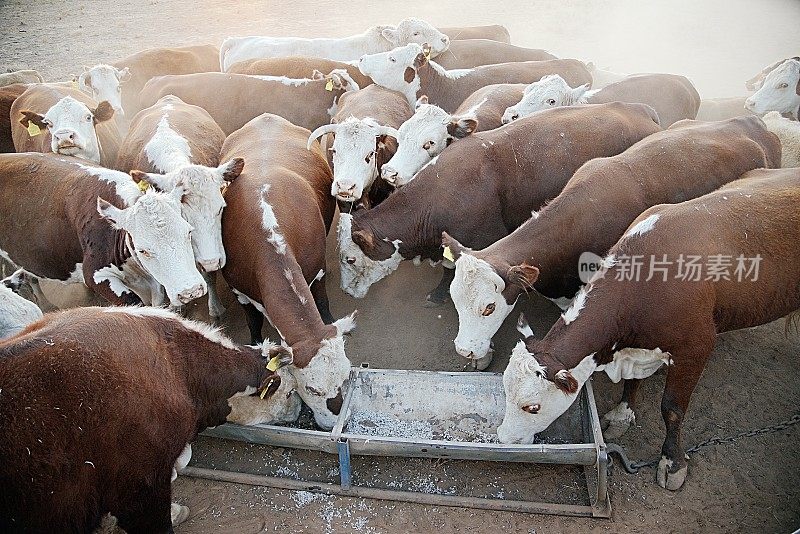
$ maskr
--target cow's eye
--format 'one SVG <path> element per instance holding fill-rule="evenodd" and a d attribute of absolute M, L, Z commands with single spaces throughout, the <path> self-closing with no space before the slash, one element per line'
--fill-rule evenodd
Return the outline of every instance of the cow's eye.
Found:
<path fill-rule="evenodd" d="M 555 99 L 551 99 L 553 98 L 547 100 L 547 104 L 552 106 L 553 105 L 555 104 Z"/>
<path fill-rule="evenodd" d="M 435 144 L 435 142 L 433 141 L 427 141 L 423 146 L 424 150 L 430 150 Z"/>
<path fill-rule="evenodd" d="M 51 128 L 53 127 L 53 122 L 48 119 L 44 119 L 43 122 L 44 123 L 46 127 Z"/>
<path fill-rule="evenodd" d="M 316 396 L 323 396 L 323 393 L 316 389 L 310 386 L 305 386 L 306 391 Z"/>
<path fill-rule="evenodd" d="M 531 414 L 537 414 L 541 408 L 540 404 L 529 404 L 531 405 L 526 405 L 521 407 L 522 410 Z"/>
<path fill-rule="evenodd" d="M 488 316 L 492 314 L 495 310 L 496 305 L 494 304 L 496 303 L 489 303 L 484 309 L 482 313 L 482 316 Z"/>
<path fill-rule="evenodd" d="M 786 88 L 788 87 L 788 83 L 784 82 L 779 85 L 779 88 Z"/>
<path fill-rule="evenodd" d="M 334 148 L 329 148 L 330 153 L 333 155 L 337 152 L 336 151 Z"/>
<path fill-rule="evenodd" d="M 365 161 L 366 163 L 370 163 L 370 162 L 375 154 L 375 152 L 373 151 L 366 156 Z"/>
<path fill-rule="evenodd" d="M 396 63 L 396 59 L 393 57 L 389 56 L 389 61 L 394 63 L 395 61 Z"/>
<path fill-rule="evenodd" d="M 92 115 L 89 114 L 84 117 L 84 120 L 87 122 L 91 122 L 92 120 Z"/>
<path fill-rule="evenodd" d="M 154 255 L 149 251 L 144 249 L 140 249 L 137 251 L 139 255 L 140 255 L 147 258 L 150 258 Z"/>
<path fill-rule="evenodd" d="M 415 32 L 414 31 L 413 36 L 415 36 L 415 37 L 420 35 L 420 32 Z"/>

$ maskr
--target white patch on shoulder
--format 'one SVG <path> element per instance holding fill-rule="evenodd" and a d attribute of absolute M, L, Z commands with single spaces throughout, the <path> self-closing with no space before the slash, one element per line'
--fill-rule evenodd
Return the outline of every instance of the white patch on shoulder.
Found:
<path fill-rule="evenodd" d="M 117 194 L 125 202 L 128 207 L 133 205 L 139 197 L 143 194 L 136 184 L 128 174 L 114 170 L 98 167 L 93 167 L 71 162 L 86 172 L 106 182 L 114 185 Z"/>
<path fill-rule="evenodd" d="M 616 383 L 624 379 L 641 379 L 646 378 L 652 375 L 663 365 L 669 365 L 671 360 L 671 354 L 667 352 L 662 352 L 660 348 L 656 348 L 651 350 L 636 348 L 626 348 L 614 353 L 612 362 L 597 367 L 597 371 L 605 371 L 611 380 Z"/>
<path fill-rule="evenodd" d="M 110 289 L 115 295 L 120 296 L 126 293 L 133 292 L 123 281 L 125 274 L 117 265 L 111 264 L 95 271 L 92 278 L 95 284 L 100 284 L 105 281 L 108 281 Z"/>
<path fill-rule="evenodd" d="M 631 237 L 637 235 L 643 235 L 653 229 L 654 225 L 660 217 L 660 214 L 656 213 L 651 215 L 644 219 L 639 222 L 626 233 L 623 237 L 626 238 Z"/>
<path fill-rule="evenodd" d="M 574 299 L 571 305 L 561 316 L 567 326 L 568 325 L 577 319 L 581 310 L 585 307 L 591 287 L 584 287 L 579 290 Z"/>
<path fill-rule="evenodd" d="M 266 184 L 262 187 L 261 194 L 262 220 L 262 227 L 269 233 L 268 240 L 275 248 L 279 254 L 285 255 L 287 244 L 282 234 L 280 233 L 278 223 L 273 209 L 267 200 L 267 194 L 272 185 Z"/>
<path fill-rule="evenodd" d="M 191 164 L 191 151 L 187 140 L 170 127 L 168 118 L 168 114 L 164 114 L 160 120 L 153 136 L 145 145 L 144 152 L 148 160 L 162 173 L 168 173 Z"/>
<path fill-rule="evenodd" d="M 482 105 L 488 101 L 488 97 L 484 97 L 481 101 L 474 105 L 464 112 L 463 116 L 468 117 L 475 117 L 478 111 Z"/>
<path fill-rule="evenodd" d="M 451 79 L 456 80 L 461 78 L 471 73 L 475 69 L 456 69 L 448 70 L 443 67 L 434 61 L 429 61 L 430 66 L 441 76 Z"/>
<path fill-rule="evenodd" d="M 249 75 L 249 76 L 263 80 L 268 81 L 275 81 L 287 86 L 296 87 L 307 85 L 315 80 L 307 78 L 299 78 L 295 79 L 284 76 L 254 75 Z"/>

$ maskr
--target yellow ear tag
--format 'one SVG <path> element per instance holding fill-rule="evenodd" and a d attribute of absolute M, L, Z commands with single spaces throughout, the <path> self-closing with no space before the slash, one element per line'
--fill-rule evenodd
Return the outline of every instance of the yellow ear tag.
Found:
<path fill-rule="evenodd" d="M 451 250 L 450 250 L 449 246 L 445 246 L 444 248 L 443 255 L 444 258 L 452 262 L 456 261 L 455 260 Z"/>
<path fill-rule="evenodd" d="M 266 367 L 268 371 L 276 372 L 280 365 L 280 360 L 279 356 L 275 356 L 268 363 Z"/>
<path fill-rule="evenodd" d="M 28 132 L 30 137 L 34 137 L 40 135 L 42 132 L 39 126 L 34 123 L 35 122 L 29 121 L 29 123 L 27 129 Z"/>
<path fill-rule="evenodd" d="M 328 91 L 332 91 L 333 87 L 333 81 L 332 79 L 328 79 L 325 88 Z"/>
<path fill-rule="evenodd" d="M 150 185 L 151 184 L 147 181 L 142 179 L 137 184 L 138 189 L 143 193 L 146 192 Z"/>
<path fill-rule="evenodd" d="M 430 49 L 423 50 L 426 60 L 430 61 L 431 57 L 431 49 L 429 48 Z"/>

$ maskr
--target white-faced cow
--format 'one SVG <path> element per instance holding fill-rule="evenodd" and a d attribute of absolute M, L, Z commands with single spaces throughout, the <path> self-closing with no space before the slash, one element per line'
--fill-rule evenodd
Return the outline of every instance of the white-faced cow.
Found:
<path fill-rule="evenodd" d="M 289 369 L 297 381 L 297 392 L 313 411 L 317 424 L 326 430 L 333 427 L 341 407 L 344 384 L 349 375 L 350 364 L 345 352 L 343 335 L 355 327 L 352 315 L 334 322 L 330 314 L 325 286 L 325 241 L 336 207 L 330 192 L 332 173 L 318 144 L 307 150 L 307 142 L 310 132 L 274 115 L 265 114 L 256 118 L 226 139 L 221 155 L 222 159 L 243 158 L 248 162 L 242 174 L 228 187 L 222 226 L 228 260 L 221 273 L 244 306 L 253 343 L 260 341 L 264 316 L 275 327 L 282 339 L 280 350 L 289 354 L 293 362 Z"/>
<path fill-rule="evenodd" d="M 712 352 L 718 333 L 761 325 L 800 309 L 800 211 L 800 169 L 764 170 L 756 170 L 710 194 L 678 204 L 654 206 L 640 215 L 609 253 L 604 262 L 607 269 L 599 272 L 540 342 L 526 329 L 526 339 L 515 347 L 503 378 L 507 407 L 497 435 L 502 443 L 530 443 L 573 403 L 580 388 L 594 371 L 605 371 L 614 382 L 625 380 L 623 402 L 614 410 L 619 418 L 632 421 L 640 381 L 667 364 L 667 377 L 660 408 L 667 429 L 657 473 L 657 483 L 673 491 L 684 484 L 688 468 L 681 433 L 690 398 Z M 625 273 L 631 257 L 661 262 L 654 276 L 632 276 Z M 702 269 L 687 269 L 685 259 L 698 258 Z M 722 258 L 713 269 L 702 264 Z"/>
<path fill-rule="evenodd" d="M 206 285 L 196 267 L 190 239 L 191 226 L 181 216 L 182 189 L 176 188 L 169 193 L 157 192 L 152 188 L 143 194 L 129 175 L 90 164 L 79 159 L 38 153 L 0 155 L 0 249 L 9 260 L 37 277 L 65 281 L 84 281 L 87 286 L 113 304 L 163 303 L 164 288 L 172 305 L 179 306 L 206 294 Z"/>
<path fill-rule="evenodd" d="M 121 69 L 105 64 L 98 64 L 92 67 L 84 67 L 83 71 L 77 78 L 77 85 L 79 89 L 90 95 L 97 102 L 106 101 L 114 108 L 115 117 L 124 117 L 125 113 L 122 101 L 122 84 L 131 78 L 129 67 Z"/>
<path fill-rule="evenodd" d="M 264 391 L 268 408 L 259 411 L 273 414 L 273 422 L 291 421 L 299 412 L 298 400 L 291 390 L 295 383 L 286 372 L 271 373 L 266 368 L 269 346 L 263 349 L 239 346 L 210 326 L 187 320 L 160 308 L 88 307 L 49 314 L 13 338 L 0 342 L 0 456 L 4 460 L 0 465 L 0 529 L 4 532 L 93 532 L 106 514 L 112 513 L 126 532 L 166 533 L 190 514 L 186 507 L 171 502 L 171 483 L 176 469 L 185 466 L 191 455 L 190 445 L 200 431 L 232 420 L 231 406 L 255 392 Z"/>
<path fill-rule="evenodd" d="M 640 104 L 611 103 L 598 106 L 561 108 L 551 110 L 495 130 L 473 134 L 454 144 L 440 155 L 437 161 L 423 168 L 414 180 L 371 210 L 341 215 L 338 234 L 342 289 L 354 297 L 363 297 L 371 285 L 395 270 L 403 259 L 428 258 L 437 261 L 442 260 L 441 233 L 446 231 L 476 248 L 482 248 L 509 234 L 546 201 L 557 196 L 572 174 L 586 161 L 593 158 L 618 154 L 648 135 L 660 130 L 653 109 Z M 452 275 L 448 275 L 428 297 L 431 301 L 441 303 L 446 299 Z"/>
<path fill-rule="evenodd" d="M 75 88 L 42 85 L 33 85 L 13 101 L 10 111 L 13 141 L 17 152 L 49 152 L 78 157 L 111 168 L 115 165 L 121 139 L 116 124 L 110 120 L 115 112 L 107 101 L 97 103 Z"/>
<path fill-rule="evenodd" d="M 16 84 L 25 84 L 42 83 L 45 81 L 38 72 L 34 70 L 21 70 L 17 71 L 5 73 L 0 73 L 0 87 Z"/>
<path fill-rule="evenodd" d="M 760 89 L 745 101 L 745 107 L 750 111 L 759 115 L 763 115 L 770 111 L 776 111 L 795 120 L 800 119 L 800 59 L 789 59 L 774 69 L 765 77 Z"/>
<path fill-rule="evenodd" d="M 304 56 L 324 58 L 342 61 L 357 60 L 361 55 L 388 51 L 412 43 L 420 44 L 430 43 L 434 57 L 446 50 L 450 44 L 450 38 L 426 22 L 415 18 L 408 18 L 403 20 L 396 26 L 387 25 L 370 27 L 363 33 L 341 38 L 263 37 L 259 36 L 237 37 L 229 37 L 223 41 L 220 50 L 219 64 L 222 71 L 226 72 L 233 64 L 244 60 L 286 56 Z"/>
<path fill-rule="evenodd" d="M 464 100 L 478 89 L 487 85 L 501 83 L 530 83 L 538 80 L 548 74 L 560 74 L 571 83 L 578 85 L 591 82 L 591 78 L 583 63 L 576 60 L 562 60 L 534 61 L 480 66 L 472 69 L 446 70 L 435 62 L 428 60 L 429 50 L 415 43 L 383 53 L 362 56 L 358 63 L 360 71 L 378 84 L 390 89 L 403 93 L 413 105 L 419 96 L 427 95 L 430 102 L 449 112 L 453 113 Z"/>
<path fill-rule="evenodd" d="M 762 86 L 766 76 L 786 61 L 793 59 L 800 61 L 800 56 L 796 56 L 779 60 L 765 67 L 756 75 L 745 82 L 745 86 L 748 91 L 758 91 Z"/>
<path fill-rule="evenodd" d="M 315 140 L 319 137 L 331 133 L 334 137 L 332 144 L 328 139 L 324 144 L 332 156 L 334 178 L 331 193 L 338 201 L 348 203 L 360 202 L 363 206 L 368 208 L 382 201 L 393 190 L 379 179 L 382 166 L 393 157 L 397 149 L 398 128 L 412 116 L 413 111 L 403 95 L 374 84 L 363 89 L 343 95 L 339 102 L 337 114 L 332 118 L 332 124 L 319 127 L 311 135 L 308 142 L 309 148 L 316 147 Z"/>
<path fill-rule="evenodd" d="M 590 104 L 604 103 L 616 101 L 648 104 L 658 113 L 661 125 L 667 127 L 680 120 L 695 118 L 700 104 L 699 94 L 689 80 L 682 76 L 667 74 L 640 74 L 631 76 L 598 90 L 589 91 L 589 85 L 584 85 L 574 88 L 558 75 L 547 76 L 525 88 L 522 98 L 518 103 L 508 108 L 503 115 L 502 122 L 507 123 L 538 111 L 552 107 L 589 103 Z"/>
<path fill-rule="evenodd" d="M 445 233 L 443 244 L 449 247 L 455 259 L 455 278 L 449 290 L 459 316 L 459 330 L 454 342 L 456 350 L 462 357 L 481 360 L 489 353 L 490 341 L 522 295 L 533 290 L 555 301 L 572 298 L 582 283 L 579 262 L 584 253 L 604 255 L 640 213 L 656 204 L 678 202 L 706 194 L 756 168 L 779 166 L 781 148 L 779 142 L 757 117 L 743 117 L 722 122 L 681 121 L 665 131 L 652 134 L 619 155 L 591 160 L 578 169 L 558 196 L 512 233 L 482 250 L 467 250 Z"/>

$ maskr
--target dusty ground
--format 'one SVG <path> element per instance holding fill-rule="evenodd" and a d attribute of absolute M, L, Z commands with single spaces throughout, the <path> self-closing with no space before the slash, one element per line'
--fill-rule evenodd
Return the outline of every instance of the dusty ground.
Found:
<path fill-rule="evenodd" d="M 800 4 L 794 0 L 693 2 L 688 0 L 642 5 L 634 0 L 608 1 L 515 2 L 511 1 L 375 3 L 359 0 L 344 4 L 305 0 L 290 2 L 156 0 L 139 2 L 1 0 L 0 67 L 38 68 L 49 80 L 66 79 L 83 65 L 113 60 L 146 47 L 220 41 L 230 34 L 315 35 L 347 35 L 371 24 L 416 15 L 440 25 L 504 23 L 516 44 L 546 48 L 561 56 L 588 59 L 622 72 L 669 71 L 687 74 L 706 97 L 744 94 L 743 80 L 777 58 L 796 54 L 796 29 L 800 20 Z M 324 496 L 179 478 L 175 485 L 174 499 L 191 507 L 193 515 L 177 532 L 515 532 L 607 531 L 619 532 L 789 532 L 800 527 L 800 426 L 780 432 L 704 450 L 693 457 L 685 488 L 672 494 L 656 486 L 651 468 L 632 476 L 617 470 L 611 479 L 613 518 L 609 521 L 488 512 Z M 694 397 L 683 432 L 689 445 L 709 437 L 772 424 L 795 414 L 800 396 L 800 333 L 785 333 L 784 320 L 762 327 L 723 335 Z M 360 309 L 359 328 L 348 341 L 348 354 L 354 363 L 369 361 L 373 367 L 458 370 L 462 364 L 451 347 L 458 323 L 452 305 L 437 309 L 423 308 L 424 294 L 438 282 L 439 270 L 406 264 L 358 302 L 339 291 L 332 240 L 328 286 L 335 317 Z M 367 459 L 357 465 L 365 481 L 446 492 L 458 487 L 493 496 L 523 491 L 565 502 L 581 498 L 581 480 L 569 469 L 472 466 L 420 461 L 401 462 Z M 204 438 L 196 445 L 196 464 L 333 480 L 335 461 L 323 455 L 251 446 Z M 636 460 L 657 456 L 664 434 L 658 406 L 665 376 L 658 374 L 645 382 L 636 427 L 620 440 Z M 557 309 L 541 298 L 519 304 L 534 320 L 534 329 L 542 335 L 557 316 Z M 502 371 L 515 336 L 510 320 L 497 337 L 497 357 L 490 370 Z M 601 376 L 594 378 L 601 413 L 610 408 L 622 389 Z M 241 343 L 247 341 L 243 315 L 230 299 L 225 330 Z M 79 303 L 79 291 L 53 293 L 53 299 L 64 305 Z M 191 312 L 202 317 L 202 305 Z"/>

